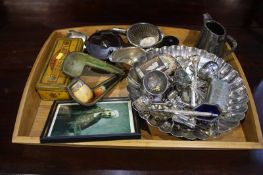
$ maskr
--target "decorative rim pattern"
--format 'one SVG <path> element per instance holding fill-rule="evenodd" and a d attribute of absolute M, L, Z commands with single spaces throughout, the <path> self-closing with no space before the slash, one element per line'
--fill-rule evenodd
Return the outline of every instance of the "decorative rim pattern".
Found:
<path fill-rule="evenodd" d="M 233 69 L 231 65 L 227 63 L 221 58 L 220 58 L 215 55 L 204 50 L 186 46 L 175 46 L 157 48 L 147 52 L 147 60 L 161 54 L 167 54 L 172 56 L 176 59 L 179 64 L 183 64 L 186 60 L 188 58 L 193 55 L 198 55 L 200 59 L 198 66 L 198 70 L 205 64 L 210 61 L 217 63 L 219 67 L 218 72 L 218 79 L 223 80 L 228 83 L 230 87 L 230 91 L 228 103 L 226 109 L 219 117 L 218 122 L 216 127 L 217 133 L 216 135 L 212 134 L 201 129 L 189 128 L 181 124 L 173 122 L 173 123 L 166 121 L 158 122 L 160 121 L 155 121 L 150 113 L 145 114 L 145 113 L 139 111 L 140 117 L 144 119 L 151 125 L 159 128 L 162 132 L 169 133 L 177 137 L 193 140 L 199 139 L 204 140 L 210 137 L 217 137 L 224 133 L 229 131 L 238 126 L 239 126 L 241 120 L 245 119 L 245 113 L 248 109 L 248 98 L 247 91 L 242 79 L 239 75 L 237 71 Z M 131 83 L 129 81 L 128 90 L 129 94 L 129 98 L 133 101 L 142 95 L 141 90 L 141 86 L 134 86 L 135 82 Z M 129 72 L 129 77 L 133 77 L 134 72 Z M 138 85 L 142 82 L 137 82 Z M 131 95 L 136 93 L 138 95 Z M 135 81 L 134 79 L 131 81 Z"/>

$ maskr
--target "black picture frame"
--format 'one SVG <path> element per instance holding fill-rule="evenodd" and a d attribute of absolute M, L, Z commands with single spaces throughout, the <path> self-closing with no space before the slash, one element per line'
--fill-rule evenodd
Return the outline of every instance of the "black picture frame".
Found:
<path fill-rule="evenodd" d="M 51 133 L 53 132 L 54 126 L 56 122 L 58 119 L 57 118 L 59 111 L 59 107 L 64 104 L 65 106 L 68 105 L 74 105 L 73 104 L 80 107 L 81 108 L 85 109 L 90 107 L 83 106 L 77 103 L 76 101 L 72 100 L 64 100 L 54 101 L 50 111 L 49 114 L 48 118 L 45 124 L 44 128 L 40 137 L 40 143 L 61 143 L 80 142 L 110 140 L 134 139 L 140 139 L 141 135 L 138 120 L 138 116 L 137 112 L 133 109 L 131 105 L 131 101 L 127 98 L 125 97 L 121 97 L 123 98 L 105 98 L 101 100 L 98 104 L 105 102 L 109 103 L 114 102 L 114 103 L 119 102 L 127 102 L 128 106 L 129 114 L 128 119 L 129 117 L 129 124 L 131 132 L 125 132 L 106 134 L 102 134 L 80 135 L 58 135 L 52 136 Z M 134 132 L 131 131 L 134 130 Z"/>

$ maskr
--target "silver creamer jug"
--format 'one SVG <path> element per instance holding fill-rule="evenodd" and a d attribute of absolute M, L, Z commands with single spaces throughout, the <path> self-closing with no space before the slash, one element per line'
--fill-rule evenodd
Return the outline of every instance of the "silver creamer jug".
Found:
<path fill-rule="evenodd" d="M 237 42 L 231 36 L 226 34 L 226 31 L 224 27 L 218 22 L 212 19 L 212 18 L 208 13 L 204 13 L 206 14 L 203 14 L 204 20 L 204 25 L 201 31 L 201 33 L 196 45 L 197 48 L 206 50 L 211 53 L 213 53 L 218 56 L 220 57 L 224 57 L 228 55 L 235 50 L 237 46 Z M 225 51 L 224 46 L 225 42 L 230 42 L 228 43 L 232 46 L 230 51 Z"/>

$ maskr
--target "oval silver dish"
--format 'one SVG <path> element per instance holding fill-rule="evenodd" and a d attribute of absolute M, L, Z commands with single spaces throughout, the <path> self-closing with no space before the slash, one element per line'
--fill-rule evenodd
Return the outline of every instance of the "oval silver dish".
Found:
<path fill-rule="evenodd" d="M 233 69 L 233 67 L 222 59 L 213 54 L 203 50 L 192 47 L 182 46 L 175 46 L 157 48 L 147 52 L 147 57 L 146 61 L 152 58 L 157 55 L 166 54 L 173 56 L 183 69 L 187 69 L 188 58 L 192 55 L 197 55 L 201 58 L 197 67 L 199 71 L 206 63 L 211 62 L 215 62 L 218 66 L 217 74 L 215 75 L 217 79 L 225 81 L 229 84 L 230 90 L 227 106 L 225 111 L 221 113 L 218 119 L 218 124 L 216 127 L 210 126 L 209 130 L 216 130 L 216 132 L 211 132 L 206 128 L 197 127 L 191 128 L 174 121 L 171 122 L 171 118 L 167 117 L 159 116 L 158 112 L 154 111 L 150 111 L 145 118 L 145 112 L 139 112 L 140 116 L 144 119 L 151 125 L 159 128 L 162 132 L 169 133 L 177 137 L 184 138 L 191 140 L 197 140 L 195 139 L 205 140 L 210 137 L 217 137 L 231 130 L 239 125 L 241 120 L 245 119 L 245 114 L 248 109 L 248 98 L 247 91 L 242 79 L 236 70 Z M 136 85 L 134 81 L 129 81 L 129 85 L 131 85 L 134 89 L 128 88 L 128 91 L 133 98 L 131 100 L 136 100 L 132 94 L 136 90 L 143 93 L 142 82 L 136 77 L 133 69 L 132 68 L 128 76 L 136 80 Z M 214 71 L 210 71 L 214 73 Z"/>

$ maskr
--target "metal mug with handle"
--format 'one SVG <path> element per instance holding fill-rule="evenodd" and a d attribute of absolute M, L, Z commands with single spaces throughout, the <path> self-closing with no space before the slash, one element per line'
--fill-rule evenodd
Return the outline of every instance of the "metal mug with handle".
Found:
<path fill-rule="evenodd" d="M 224 27 L 218 22 L 212 19 L 212 18 L 208 13 L 204 13 L 206 14 L 203 14 L 204 20 L 204 25 L 201 31 L 200 37 L 196 44 L 196 47 L 202 49 L 206 50 L 220 57 L 224 57 L 235 51 L 237 47 L 237 43 L 234 38 L 229 35 L 226 34 L 226 31 Z M 224 48 L 225 42 L 229 42 L 231 46 L 231 50 L 227 52 Z"/>

